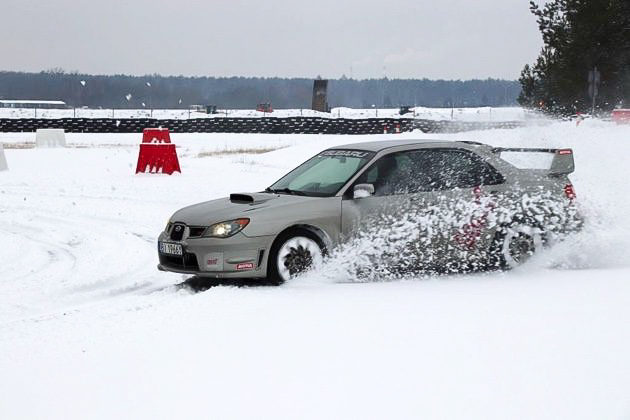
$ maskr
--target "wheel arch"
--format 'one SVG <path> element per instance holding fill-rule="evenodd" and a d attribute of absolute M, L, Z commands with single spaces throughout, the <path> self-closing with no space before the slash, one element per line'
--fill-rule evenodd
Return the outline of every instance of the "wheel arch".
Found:
<path fill-rule="evenodd" d="M 496 226 L 495 234 L 504 232 L 508 228 L 515 225 L 525 225 L 539 229 L 544 242 L 548 241 L 547 240 L 547 230 L 542 222 L 536 220 L 534 216 L 526 214 L 521 213 L 517 213 L 512 216 L 510 220 L 502 223 Z"/>
<path fill-rule="evenodd" d="M 332 245 L 332 241 L 328 234 L 322 229 L 309 224 L 295 224 L 285 228 L 276 235 L 271 244 L 265 256 L 266 268 L 266 274 L 267 280 L 277 285 L 283 283 L 272 276 L 269 275 L 274 272 L 272 257 L 276 251 L 274 250 L 281 245 L 281 241 L 293 235 L 306 234 L 316 240 L 322 248 L 322 253 L 325 257 Z"/>
<path fill-rule="evenodd" d="M 324 230 L 320 228 L 310 224 L 303 224 L 295 224 L 287 227 L 278 233 L 274 239 L 271 246 L 272 247 L 277 243 L 278 239 L 285 236 L 290 233 L 308 232 L 316 237 L 320 242 L 323 247 L 323 253 L 327 254 L 330 249 L 331 249 L 333 242 L 329 234 Z"/>

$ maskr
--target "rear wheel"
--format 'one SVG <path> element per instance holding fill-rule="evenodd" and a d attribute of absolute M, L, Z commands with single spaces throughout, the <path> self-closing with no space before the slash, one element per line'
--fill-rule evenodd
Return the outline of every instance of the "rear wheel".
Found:
<path fill-rule="evenodd" d="M 269 256 L 268 265 L 268 280 L 275 284 L 281 284 L 304 273 L 314 267 L 320 265 L 323 259 L 324 251 L 323 245 L 317 236 L 312 233 L 305 230 L 291 231 L 281 235 L 274 243 Z"/>
<path fill-rule="evenodd" d="M 523 264 L 527 261 L 537 252 L 543 247 L 543 234 L 542 229 L 528 224 L 516 223 L 501 228 L 497 233 L 495 237 L 492 253 L 492 261 L 491 265 L 497 268 L 508 270 Z"/>

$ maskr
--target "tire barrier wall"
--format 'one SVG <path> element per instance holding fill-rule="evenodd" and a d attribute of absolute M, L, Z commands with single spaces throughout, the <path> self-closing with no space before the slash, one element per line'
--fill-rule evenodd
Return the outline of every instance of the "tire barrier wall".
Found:
<path fill-rule="evenodd" d="M 522 121 L 485 122 L 472 122 L 445 120 L 438 121 L 436 120 L 427 120 L 417 119 L 413 121 L 413 129 L 418 129 L 425 133 L 451 133 L 471 131 L 495 129 L 512 129 L 525 126 L 526 123 Z"/>
<path fill-rule="evenodd" d="M 501 128 L 513 128 L 523 126 L 524 122 L 479 122 L 439 121 L 404 118 L 380 118 L 358 119 L 298 117 L 277 118 L 273 117 L 257 118 L 227 118 L 175 119 L 154 119 L 146 118 L 124 119 L 71 118 L 53 119 L 0 119 L 0 132 L 34 132 L 38 129 L 58 128 L 70 133 L 141 133 L 146 127 L 158 127 L 167 128 L 174 133 L 253 133 L 286 134 L 375 134 L 406 132 L 418 129 L 426 133 L 455 132 Z"/>

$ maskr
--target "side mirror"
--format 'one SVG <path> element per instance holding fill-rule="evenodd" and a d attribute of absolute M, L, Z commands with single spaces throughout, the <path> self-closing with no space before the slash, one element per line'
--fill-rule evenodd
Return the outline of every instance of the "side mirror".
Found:
<path fill-rule="evenodd" d="M 369 197 L 374 194 L 375 190 L 374 185 L 372 184 L 358 184 L 354 186 L 353 191 L 353 198 L 356 199 L 364 198 Z"/>

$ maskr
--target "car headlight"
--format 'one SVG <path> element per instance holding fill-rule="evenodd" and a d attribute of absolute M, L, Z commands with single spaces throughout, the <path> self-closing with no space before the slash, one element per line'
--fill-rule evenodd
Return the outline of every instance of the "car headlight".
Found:
<path fill-rule="evenodd" d="M 246 218 L 242 218 L 240 219 L 232 220 L 219 223 L 209 226 L 206 230 L 204 236 L 209 237 L 226 238 L 234 235 L 239 232 L 249 224 L 250 219 Z"/>

